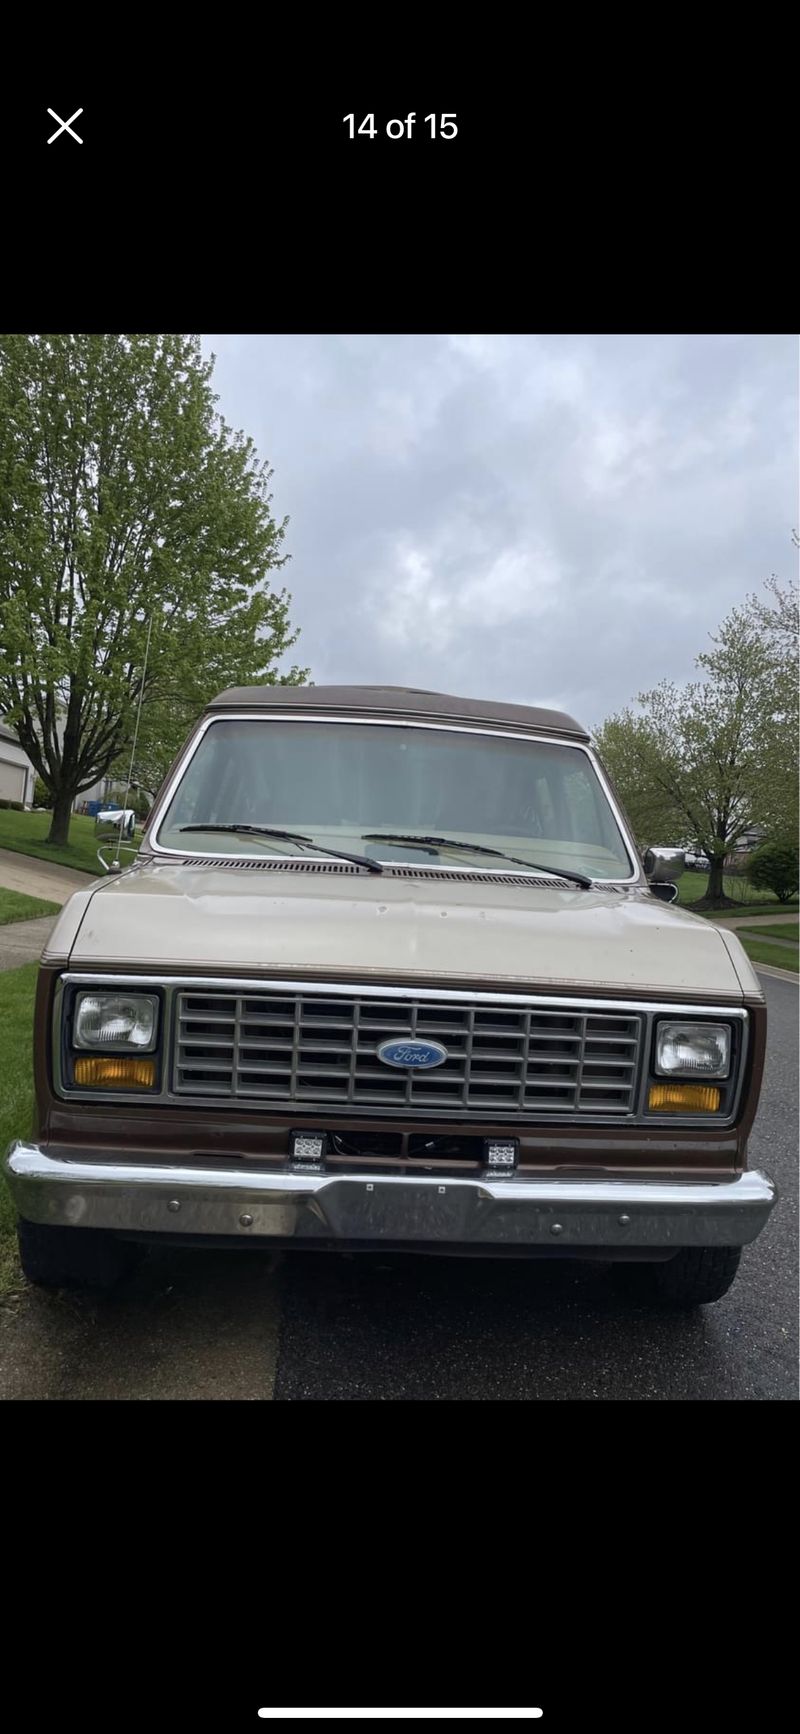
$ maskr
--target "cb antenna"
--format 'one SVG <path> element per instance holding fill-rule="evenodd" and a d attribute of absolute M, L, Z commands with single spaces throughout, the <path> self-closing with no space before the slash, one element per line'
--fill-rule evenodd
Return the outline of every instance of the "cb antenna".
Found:
<path fill-rule="evenodd" d="M 131 755 L 126 786 L 122 806 L 116 853 L 116 857 L 110 864 L 110 870 L 121 870 L 121 864 L 119 860 L 119 852 L 122 845 L 121 841 L 125 822 L 125 812 L 135 759 L 144 689 L 148 663 L 153 617 L 151 612 L 148 628 L 145 651 Z"/>

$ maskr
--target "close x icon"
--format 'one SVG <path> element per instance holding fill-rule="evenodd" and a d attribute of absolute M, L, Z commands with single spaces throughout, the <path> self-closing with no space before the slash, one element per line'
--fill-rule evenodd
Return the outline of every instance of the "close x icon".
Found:
<path fill-rule="evenodd" d="M 48 107 L 47 112 L 58 124 L 56 129 L 47 140 L 48 146 L 63 135 L 68 135 L 79 144 L 83 144 L 83 139 L 73 128 L 72 123 L 85 111 L 81 107 L 69 116 L 69 120 L 63 120 L 53 109 Z"/>

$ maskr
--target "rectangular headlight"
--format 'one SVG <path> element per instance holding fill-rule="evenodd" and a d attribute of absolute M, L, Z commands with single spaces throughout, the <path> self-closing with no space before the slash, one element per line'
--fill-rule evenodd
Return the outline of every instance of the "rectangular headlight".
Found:
<path fill-rule="evenodd" d="M 660 1076 L 681 1077 L 727 1078 L 730 1071 L 731 1047 L 731 1030 L 729 1025 L 708 1022 L 666 1021 L 658 1023 L 656 1037 L 655 1073 Z"/>
<path fill-rule="evenodd" d="M 158 1014 L 158 999 L 156 995 L 131 992 L 84 991 L 76 994 L 73 1024 L 73 1043 L 76 1048 L 106 1051 L 139 1052 L 151 1051 L 156 1045 Z"/>

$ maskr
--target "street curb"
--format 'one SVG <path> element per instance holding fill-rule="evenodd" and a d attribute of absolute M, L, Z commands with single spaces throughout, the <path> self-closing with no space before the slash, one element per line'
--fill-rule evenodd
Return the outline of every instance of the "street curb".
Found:
<path fill-rule="evenodd" d="M 774 966 L 764 965 L 751 959 L 752 966 L 758 974 L 763 974 L 773 978 L 787 980 L 792 982 L 796 985 L 800 985 L 800 977 L 797 972 L 793 972 L 779 968 Z"/>

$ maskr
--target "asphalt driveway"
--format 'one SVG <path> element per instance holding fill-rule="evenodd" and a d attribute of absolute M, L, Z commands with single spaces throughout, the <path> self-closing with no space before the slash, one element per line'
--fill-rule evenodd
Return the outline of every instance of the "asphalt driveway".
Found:
<path fill-rule="evenodd" d="M 377 1255 L 210 1253 L 165 1248 L 151 1255 L 125 1293 L 97 1300 L 27 1290 L 7 1301 L 0 1330 L 0 1398 L 17 1399 L 413 1400 L 426 1399 L 797 1400 L 797 985 L 787 980 L 763 977 L 770 1019 L 765 1087 L 751 1145 L 751 1159 L 777 1179 L 781 1199 L 763 1236 L 745 1252 L 738 1280 L 725 1300 L 689 1315 L 655 1314 L 620 1302 L 604 1268 L 570 1263 L 515 1263 Z"/>

